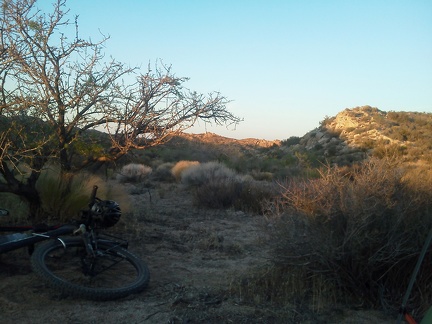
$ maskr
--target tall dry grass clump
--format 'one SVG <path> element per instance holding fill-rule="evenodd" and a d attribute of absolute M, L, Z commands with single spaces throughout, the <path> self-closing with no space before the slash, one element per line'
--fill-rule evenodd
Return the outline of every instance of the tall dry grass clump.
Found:
<path fill-rule="evenodd" d="M 36 187 L 41 196 L 42 208 L 45 213 L 39 216 L 41 221 L 66 221 L 77 217 L 82 209 L 87 208 L 92 190 L 94 185 L 98 186 L 97 196 L 103 199 L 111 199 L 117 201 L 120 205 L 123 211 L 129 210 L 129 201 L 125 192 L 120 186 L 110 184 L 95 175 L 84 172 L 73 174 L 68 174 L 62 173 L 59 166 L 55 165 L 48 165 L 42 172 L 37 182 Z"/>
<path fill-rule="evenodd" d="M 143 164 L 133 163 L 129 163 L 131 164 L 124 165 L 121 169 L 120 171 L 117 175 L 117 180 L 120 182 L 130 182 L 134 183 L 139 182 L 147 178 L 152 172 L 152 168 Z"/>
<path fill-rule="evenodd" d="M 178 162 L 172 167 L 171 172 L 174 177 L 177 181 L 181 181 L 182 175 L 183 172 L 187 169 L 193 166 L 199 165 L 201 163 L 197 161 L 189 161 L 183 160 Z"/>
<path fill-rule="evenodd" d="M 319 179 L 307 181 L 294 181 L 284 184 L 282 197 L 276 209 L 282 213 L 275 225 L 274 260 L 276 266 L 290 268 L 294 267 L 303 269 L 305 276 L 310 278 L 320 276 L 327 286 L 331 285 L 341 292 L 340 298 L 352 297 L 365 305 L 384 306 L 394 311 L 400 304 L 426 237 L 432 225 L 432 178 L 429 172 L 428 179 L 413 176 L 413 171 L 399 168 L 393 161 L 373 159 L 351 169 L 330 167 L 322 171 Z M 409 306 L 419 313 L 432 304 L 432 273 L 430 269 L 432 255 L 428 252 L 422 269 L 419 273 Z"/>

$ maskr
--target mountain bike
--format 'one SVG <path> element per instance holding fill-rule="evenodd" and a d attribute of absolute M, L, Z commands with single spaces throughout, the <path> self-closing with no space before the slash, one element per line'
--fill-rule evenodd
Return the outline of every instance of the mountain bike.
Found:
<path fill-rule="evenodd" d="M 0 235 L 0 253 L 4 253 L 21 248 L 27 247 L 30 254 L 31 266 L 34 272 L 49 285 L 64 294 L 94 300 L 111 300 L 120 298 L 143 291 L 149 282 L 150 276 L 147 264 L 127 250 L 128 246 L 127 240 L 107 234 L 102 234 L 101 230 L 114 226 L 119 220 L 121 216 L 120 206 L 115 202 L 110 200 L 102 200 L 96 197 L 98 187 L 94 186 L 91 195 L 88 209 L 81 211 L 80 218 L 67 224 L 52 226 L 43 225 L 33 226 L 0 226 L 0 232 L 6 232 L 13 233 Z M 0 209 L 0 217 L 6 217 L 10 212 L 5 209 Z"/>

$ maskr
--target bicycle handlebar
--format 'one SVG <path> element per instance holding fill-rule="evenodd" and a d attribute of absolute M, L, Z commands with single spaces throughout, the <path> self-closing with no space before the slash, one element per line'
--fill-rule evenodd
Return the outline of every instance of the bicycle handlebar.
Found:
<path fill-rule="evenodd" d="M 91 207 L 94 203 L 96 198 L 96 195 L 98 187 L 97 185 L 94 185 L 93 188 L 91 195 L 90 202 L 89 206 Z"/>

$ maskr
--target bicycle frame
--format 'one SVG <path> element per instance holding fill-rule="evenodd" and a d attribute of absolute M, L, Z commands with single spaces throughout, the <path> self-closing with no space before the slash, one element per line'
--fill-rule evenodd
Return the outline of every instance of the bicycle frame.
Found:
<path fill-rule="evenodd" d="M 9 234 L 0 235 L 0 254 L 28 246 L 31 248 L 37 243 L 51 239 L 59 239 L 60 236 L 70 236 L 77 233 L 85 233 L 85 226 L 81 224 L 78 220 L 75 224 L 68 224 L 53 226 L 40 225 L 38 226 L 0 226 L 0 232 L 13 232 L 13 234 Z M 94 186 L 91 194 L 89 206 L 90 210 L 96 200 L 96 194 L 98 187 Z M 92 214 L 89 212 L 86 219 L 81 221 L 83 223 L 92 223 Z M 0 209 L 0 216 L 4 216 L 10 214 L 6 209 Z M 127 246 L 127 243 L 121 243 L 118 245 Z M 84 231 L 81 227 L 84 226 Z"/>
<path fill-rule="evenodd" d="M 33 230 L 35 228 L 26 226 L 8 227 L 0 227 L 0 232 L 14 232 L 14 234 L 8 235 L 0 235 L 0 253 L 3 253 L 28 246 L 31 247 L 37 243 L 50 239 L 55 239 L 63 235 L 72 235 L 77 228 L 77 226 L 73 225 L 64 225 L 44 232 L 35 231 L 28 233 L 22 233 Z"/>

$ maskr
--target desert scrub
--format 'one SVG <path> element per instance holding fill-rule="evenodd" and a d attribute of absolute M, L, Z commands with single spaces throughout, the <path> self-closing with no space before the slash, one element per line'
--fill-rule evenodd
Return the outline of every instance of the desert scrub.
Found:
<path fill-rule="evenodd" d="M 204 184 L 209 181 L 217 179 L 219 180 L 226 179 L 231 179 L 235 180 L 238 176 L 236 172 L 223 164 L 218 162 L 208 162 L 205 163 L 193 165 L 184 170 L 182 174 L 181 179 L 182 183 L 188 186 L 200 186 Z"/>
<path fill-rule="evenodd" d="M 134 182 L 134 183 L 142 181 L 148 177 L 151 173 L 152 172 L 152 168 L 148 166 L 141 164 L 134 163 L 130 163 L 122 167 L 121 171 L 117 174 L 117 180 L 120 182 Z"/>
<path fill-rule="evenodd" d="M 263 206 L 266 201 L 274 198 L 277 194 L 278 187 L 271 183 L 264 181 L 257 181 L 247 176 L 241 176 L 234 171 L 223 164 L 218 162 L 207 162 L 189 168 L 183 172 L 182 179 L 183 184 L 193 189 L 195 201 L 198 205 L 211 208 L 223 208 L 234 207 L 235 209 L 262 214 L 263 210 Z"/>
<path fill-rule="evenodd" d="M 323 275 L 327 284 L 333 284 L 336 289 L 342 292 L 341 299 L 349 297 L 355 298 L 366 306 L 385 306 L 390 310 L 396 310 L 406 289 L 421 249 L 432 223 L 431 213 L 432 209 L 431 182 L 421 180 L 409 176 L 408 170 L 399 168 L 397 163 L 387 160 L 373 159 L 351 168 L 329 167 L 322 171 L 319 179 L 307 181 L 293 181 L 285 184 L 282 197 L 276 209 L 281 212 L 273 227 L 274 263 L 281 267 L 298 267 L 311 276 Z M 424 266 L 417 277 L 417 288 L 412 294 L 409 307 L 420 313 L 432 303 L 432 273 Z M 423 264 L 427 265 L 431 264 L 432 256 L 428 253 Z"/>
<path fill-rule="evenodd" d="M 181 178 L 183 184 L 194 189 L 194 197 L 197 204 L 205 207 L 216 208 L 225 208 L 233 205 L 234 202 L 239 195 L 242 185 L 241 179 L 236 172 L 230 169 L 223 164 L 218 162 L 208 162 L 189 167 L 183 171 Z"/>
<path fill-rule="evenodd" d="M 273 205 L 273 201 L 280 195 L 280 186 L 274 182 L 263 181 L 259 181 L 246 177 L 242 177 L 242 184 L 241 189 L 236 199 L 233 203 L 235 209 L 254 213 L 264 215 L 267 210 L 269 205 Z"/>
<path fill-rule="evenodd" d="M 187 169 L 193 166 L 199 165 L 201 163 L 197 161 L 189 161 L 183 160 L 178 162 L 172 167 L 171 172 L 174 177 L 177 181 L 181 181 L 182 177 L 182 173 Z"/>
<path fill-rule="evenodd" d="M 173 173 L 171 172 L 173 167 L 174 167 L 174 163 L 166 162 L 162 163 L 156 167 L 152 173 L 152 179 L 155 180 L 160 181 L 171 182 L 175 180 Z"/>

